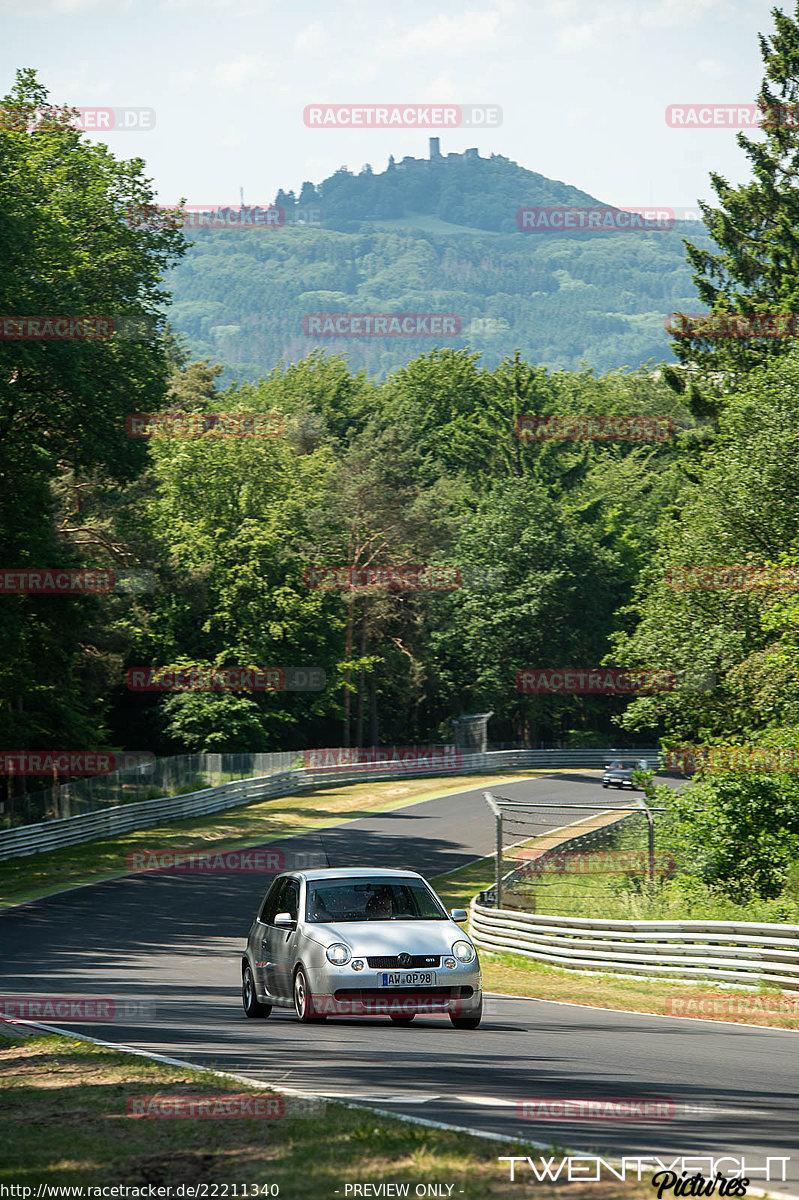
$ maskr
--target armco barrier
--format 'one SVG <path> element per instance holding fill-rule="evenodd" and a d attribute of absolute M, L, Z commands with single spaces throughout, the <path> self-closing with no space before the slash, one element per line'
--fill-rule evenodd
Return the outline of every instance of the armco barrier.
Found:
<path fill-rule="evenodd" d="M 572 970 L 673 979 L 677 978 L 755 985 L 765 983 L 799 989 L 799 926 L 728 921 L 633 921 L 560 917 L 494 909 L 473 901 L 470 912 L 470 934 L 477 947 L 487 951 L 511 953 Z"/>
<path fill-rule="evenodd" d="M 646 758 L 654 767 L 659 761 L 659 750 L 556 750 L 516 750 L 469 754 L 461 753 L 454 765 L 404 764 L 398 767 L 388 764 L 352 763 L 323 767 L 298 767 L 266 776 L 236 781 L 184 795 L 140 801 L 131 804 L 110 806 L 104 810 L 17 827 L 0 832 L 0 861 L 151 827 L 164 822 L 236 807 L 322 785 L 486 772 L 498 773 L 527 769 L 542 770 L 558 768 L 601 769 L 611 758 Z"/>

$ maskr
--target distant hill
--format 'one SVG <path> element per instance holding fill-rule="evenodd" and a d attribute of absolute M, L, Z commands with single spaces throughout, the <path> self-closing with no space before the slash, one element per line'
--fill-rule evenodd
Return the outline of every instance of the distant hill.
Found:
<path fill-rule="evenodd" d="M 193 353 L 226 363 L 225 379 L 251 379 L 269 371 L 276 363 L 305 357 L 315 346 L 348 355 L 352 364 L 380 376 L 435 345 L 469 346 L 482 353 L 489 367 L 518 347 L 527 360 L 553 368 L 576 369 L 583 360 L 598 371 L 673 358 L 663 322 L 669 311 L 697 309 L 696 295 L 685 260 L 683 236 L 703 246 L 711 243 L 701 222 L 683 222 L 670 231 L 531 233 L 517 229 L 516 213 L 523 207 L 597 207 L 603 202 L 565 183 L 550 180 L 502 157 L 479 158 L 475 149 L 459 156 L 438 156 L 436 139 L 431 139 L 431 157 L 393 162 L 379 175 L 366 166 L 357 176 L 342 167 L 318 186 L 306 181 L 299 193 L 279 191 L 275 201 L 286 213 L 285 227 L 244 232 L 218 229 L 191 232 L 195 244 L 169 278 L 175 300 L 170 319 L 187 336 Z M 311 313 L 454 313 L 460 318 L 461 333 L 454 337 L 325 337 L 304 333 L 303 319 Z"/>

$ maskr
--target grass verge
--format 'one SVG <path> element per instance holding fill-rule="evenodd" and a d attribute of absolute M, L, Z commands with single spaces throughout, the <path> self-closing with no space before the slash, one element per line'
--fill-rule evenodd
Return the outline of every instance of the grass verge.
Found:
<path fill-rule="evenodd" d="M 707 984 L 678 984 L 599 974 L 561 970 L 519 955 L 480 952 L 484 991 L 645 1013 L 685 1016 L 799 1031 L 799 995 L 767 986 L 751 991 L 732 990 Z M 472 896 L 494 884 L 493 860 L 486 859 L 453 873 L 432 879 L 431 883 L 448 907 L 468 907 Z"/>
<path fill-rule="evenodd" d="M 0 863 L 0 908 L 51 895 L 57 891 L 117 877 L 130 871 L 125 859 L 134 851 L 156 847 L 196 853 L 247 848 L 430 799 L 544 774 L 529 771 L 492 776 L 456 776 L 335 786 L 230 809 L 204 817 L 172 822 L 108 839 L 104 839 Z"/>
<path fill-rule="evenodd" d="M 210 1185 L 228 1185 L 228 1196 L 234 1195 L 232 1185 L 258 1185 L 258 1196 L 277 1194 L 284 1200 L 330 1200 L 344 1195 L 346 1183 L 408 1183 L 411 1196 L 418 1184 L 453 1184 L 450 1194 L 470 1200 L 501 1200 L 520 1196 L 520 1182 L 509 1183 L 507 1163 L 499 1163 L 498 1156 L 543 1153 L 514 1143 L 491 1142 L 466 1134 L 422 1127 L 332 1103 L 303 1104 L 288 1097 L 280 1114 L 281 1101 L 262 1089 L 248 1090 L 240 1083 L 115 1052 L 67 1037 L 35 1035 L 0 1039 L 0 1184 L 34 1187 L 40 1184 L 83 1186 L 123 1185 L 141 1188 L 177 1184 L 208 1185 L 205 1196 L 215 1195 Z M 259 1096 L 272 1117 L 160 1119 L 127 1115 L 129 1106 L 157 1094 L 165 1111 L 180 1098 L 217 1097 L 235 1105 L 234 1096 Z M 652 1200 L 650 1182 L 603 1181 L 599 1183 L 536 1184 L 536 1200 L 549 1200 L 568 1187 L 568 1200 Z M 262 1190 L 265 1184 L 277 1185 L 279 1192 Z"/>

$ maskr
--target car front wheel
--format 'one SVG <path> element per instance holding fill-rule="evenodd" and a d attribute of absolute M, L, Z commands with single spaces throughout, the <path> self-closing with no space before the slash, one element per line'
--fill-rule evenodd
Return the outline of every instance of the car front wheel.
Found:
<path fill-rule="evenodd" d="M 298 1020 L 302 1023 L 325 1020 L 324 1016 L 319 1014 L 315 1011 L 313 998 L 304 969 L 300 966 L 295 973 L 294 986 L 294 1002 Z"/>
<path fill-rule="evenodd" d="M 482 997 L 478 1008 L 468 1016 L 457 1016 L 450 1012 L 450 1019 L 453 1026 L 459 1029 L 475 1029 L 480 1025 L 482 1017 Z"/>
<path fill-rule="evenodd" d="M 248 963 L 244 965 L 242 977 L 242 1002 L 245 1013 L 248 1018 L 265 1018 L 269 1016 L 272 1010 L 272 1006 L 260 1002 L 257 997 L 252 970 Z"/>

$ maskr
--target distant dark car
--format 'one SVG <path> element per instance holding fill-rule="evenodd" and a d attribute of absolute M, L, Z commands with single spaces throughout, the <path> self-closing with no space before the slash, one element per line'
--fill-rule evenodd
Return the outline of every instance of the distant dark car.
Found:
<path fill-rule="evenodd" d="M 633 772 L 641 770 L 648 770 L 648 763 L 644 760 L 628 761 L 616 760 L 605 768 L 602 779 L 603 788 L 611 787 L 626 788 L 636 791 L 640 790 L 633 782 Z"/>

